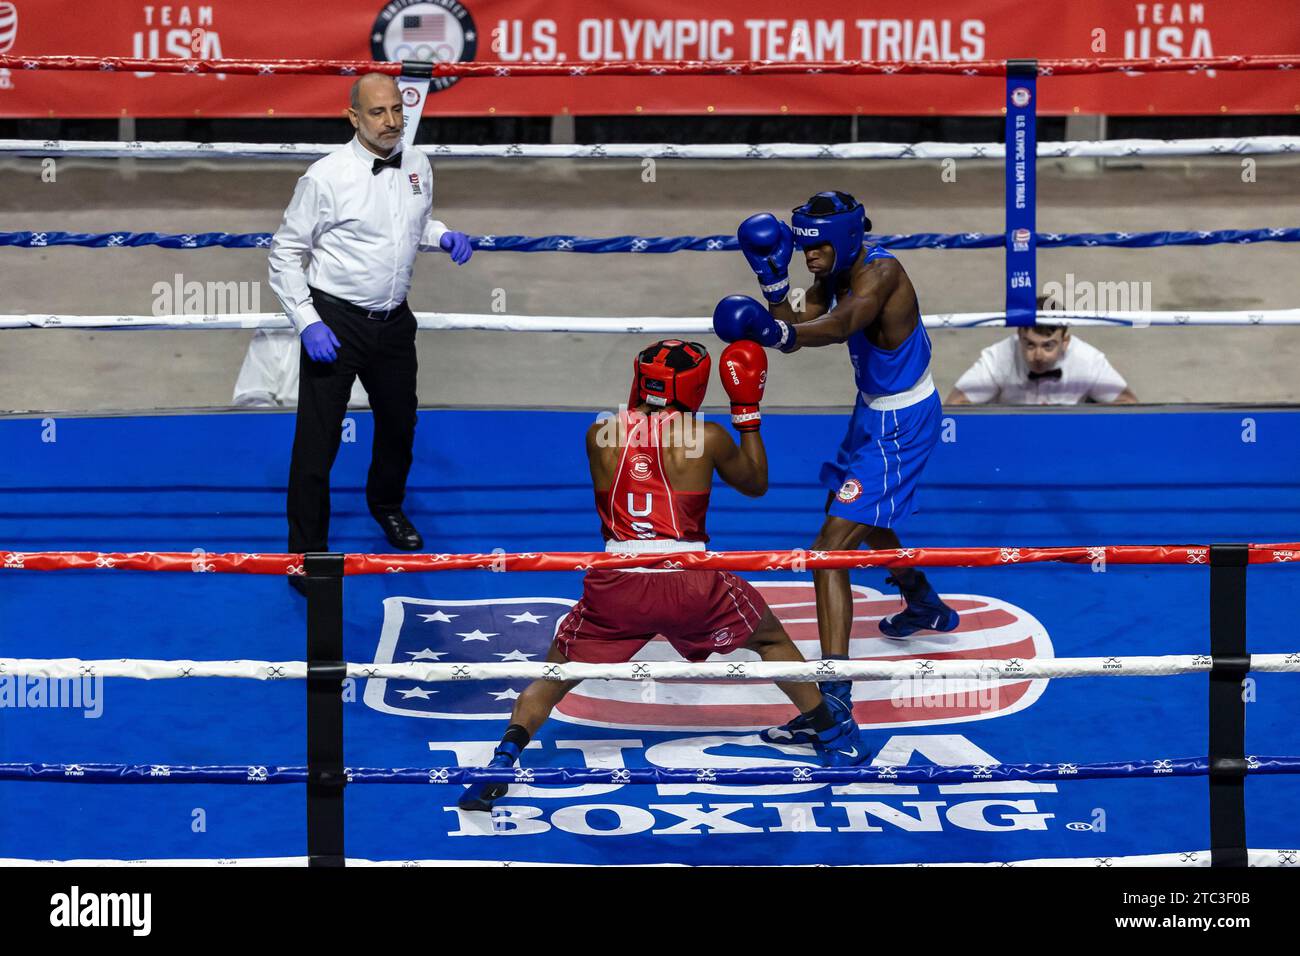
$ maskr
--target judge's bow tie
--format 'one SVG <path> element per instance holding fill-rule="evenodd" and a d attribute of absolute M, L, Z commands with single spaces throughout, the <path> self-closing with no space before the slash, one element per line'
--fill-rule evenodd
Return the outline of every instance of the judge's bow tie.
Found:
<path fill-rule="evenodd" d="M 377 175 L 383 168 L 391 168 L 400 169 L 401 161 L 401 152 L 399 151 L 394 153 L 389 157 L 385 159 L 375 158 L 372 167 L 372 175 Z"/>
<path fill-rule="evenodd" d="M 1044 379 L 1060 380 L 1062 375 L 1062 370 L 1058 368 L 1042 372 L 1028 371 L 1028 377 L 1030 381 L 1038 381 Z"/>

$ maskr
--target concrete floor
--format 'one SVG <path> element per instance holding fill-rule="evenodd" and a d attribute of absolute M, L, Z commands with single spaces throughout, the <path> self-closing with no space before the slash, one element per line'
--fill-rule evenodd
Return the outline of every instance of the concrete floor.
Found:
<path fill-rule="evenodd" d="M 477 234 L 677 235 L 730 233 L 747 214 L 766 209 L 782 213 L 820 188 L 844 188 L 863 198 L 879 232 L 998 231 L 1002 223 L 1000 163 L 959 162 L 956 182 L 942 182 L 938 163 L 658 162 L 654 183 L 644 182 L 639 161 L 457 161 L 437 166 L 435 214 L 454 228 Z M 143 163 L 128 172 L 114 161 L 64 161 L 54 184 L 42 183 L 36 160 L 0 162 L 0 229 L 273 232 L 304 164 Z M 437 254 L 422 257 L 410 301 L 417 310 L 490 312 L 503 295 L 505 312 L 531 314 L 701 316 L 728 292 L 756 293 L 751 273 L 736 253 L 686 253 L 664 256 L 479 253 L 462 269 Z M 147 409 L 227 405 L 251 331 L 0 331 L 0 410 Z M 1039 229 L 1052 232 L 1300 226 L 1300 163 L 1263 157 L 1254 183 L 1242 183 L 1240 159 L 1147 162 L 1100 170 L 1094 161 L 1045 161 L 1039 164 Z M 630 355 L 648 336 L 462 332 L 421 334 L 421 402 L 427 404 L 606 406 L 624 396 Z M 1300 402 L 1300 328 L 1084 330 L 1078 334 L 1104 350 L 1144 402 Z M 60 249 L 4 249 L 4 313 L 149 313 L 155 281 L 260 281 L 261 311 L 279 309 L 266 281 L 265 252 L 250 250 Z M 1291 308 L 1300 303 L 1300 248 L 1279 244 L 1183 248 L 1044 250 L 1038 280 L 1149 281 L 1154 309 Z M 1002 304 L 1002 252 L 992 250 L 900 252 L 928 312 L 995 310 Z M 848 355 L 836 347 L 776 359 L 767 394 L 769 406 L 835 406 L 852 400 Z M 935 331 L 935 377 L 943 394 L 980 351 L 1006 331 Z M 801 265 L 795 265 L 795 285 L 808 280 Z"/>

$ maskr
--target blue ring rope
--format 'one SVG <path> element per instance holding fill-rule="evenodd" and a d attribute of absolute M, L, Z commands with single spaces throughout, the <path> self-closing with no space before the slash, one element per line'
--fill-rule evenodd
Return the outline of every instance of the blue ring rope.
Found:
<path fill-rule="evenodd" d="M 805 766 L 740 768 L 503 768 L 461 767 L 408 768 L 348 768 L 349 783 L 422 784 L 521 783 L 536 785 L 709 783 L 745 785 L 870 782 L 874 783 L 939 784 L 1003 781 L 1057 781 L 1079 779 L 1186 777 L 1205 776 L 1210 771 L 1207 758 L 1197 757 L 1073 764 L 1065 763 L 1029 763 L 992 765 L 822 768 Z M 268 784 L 304 783 L 308 777 L 305 766 L 169 766 L 142 764 L 89 764 L 1 763 L 0 780 L 88 783 L 179 783 Z M 1300 774 L 1300 756 L 1250 757 L 1246 773 L 1253 775 Z"/>
<path fill-rule="evenodd" d="M 686 251 L 733 251 L 739 248 L 735 235 L 658 237 L 622 236 L 596 238 L 565 235 L 541 236 L 470 236 L 472 247 L 477 250 L 521 252 L 542 252 L 662 254 Z M 177 249 L 223 248 L 269 248 L 272 236 L 268 233 L 231 234 L 227 233 L 174 234 L 147 232 L 76 233 L 59 231 L 0 232 L 0 246 L 34 248 L 64 245 L 105 248 L 154 246 Z M 1243 230 L 1219 230 L 1082 233 L 1037 233 L 1036 241 L 1039 248 L 1084 247 L 1151 248 L 1169 246 L 1244 244 L 1263 242 L 1300 242 L 1300 228 L 1258 228 Z M 870 236 L 872 243 L 890 249 L 986 249 L 1006 246 L 1006 233 L 920 233 Z"/>

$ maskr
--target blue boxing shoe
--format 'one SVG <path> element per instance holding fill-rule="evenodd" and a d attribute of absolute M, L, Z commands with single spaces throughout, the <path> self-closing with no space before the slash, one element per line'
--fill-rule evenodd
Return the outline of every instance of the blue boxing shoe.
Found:
<path fill-rule="evenodd" d="M 844 767 L 861 765 L 871 758 L 871 753 L 863 744 L 858 727 L 850 709 L 845 708 L 838 698 L 827 696 L 826 700 L 838 722 L 834 726 L 817 734 L 813 744 L 820 761 L 825 767 Z"/>
<path fill-rule="evenodd" d="M 458 806 L 461 810 L 472 811 L 491 811 L 495 801 L 504 796 L 508 790 L 509 783 L 476 783 L 470 785 L 458 800 Z M 502 741 L 498 746 L 487 768 L 508 768 L 513 766 L 518 758 L 520 750 L 515 744 L 508 741 Z"/>
<path fill-rule="evenodd" d="M 905 610 L 883 618 L 879 623 L 879 629 L 885 635 L 892 638 L 905 638 L 920 630 L 950 632 L 959 625 L 959 614 L 943 602 L 923 574 L 917 571 L 914 587 L 905 590 L 899 581 L 892 576 L 886 579 L 886 583 L 898 585 L 906 603 Z"/>
<path fill-rule="evenodd" d="M 760 732 L 759 737 L 763 742 L 773 744 L 815 744 L 819 735 L 806 715 L 799 714 L 789 722 Z M 833 712 L 851 709 L 852 681 L 824 681 L 817 684 L 819 688 Z"/>

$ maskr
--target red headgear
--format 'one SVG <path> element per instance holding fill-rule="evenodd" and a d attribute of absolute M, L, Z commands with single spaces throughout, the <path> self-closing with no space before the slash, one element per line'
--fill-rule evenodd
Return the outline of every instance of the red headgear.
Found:
<path fill-rule="evenodd" d="M 657 343 L 639 353 L 634 360 L 634 378 L 628 404 L 633 406 L 642 402 L 665 407 L 674 403 L 683 409 L 695 412 L 700 408 L 707 390 L 711 368 L 711 358 L 702 344 L 674 339 L 668 339 Z"/>

